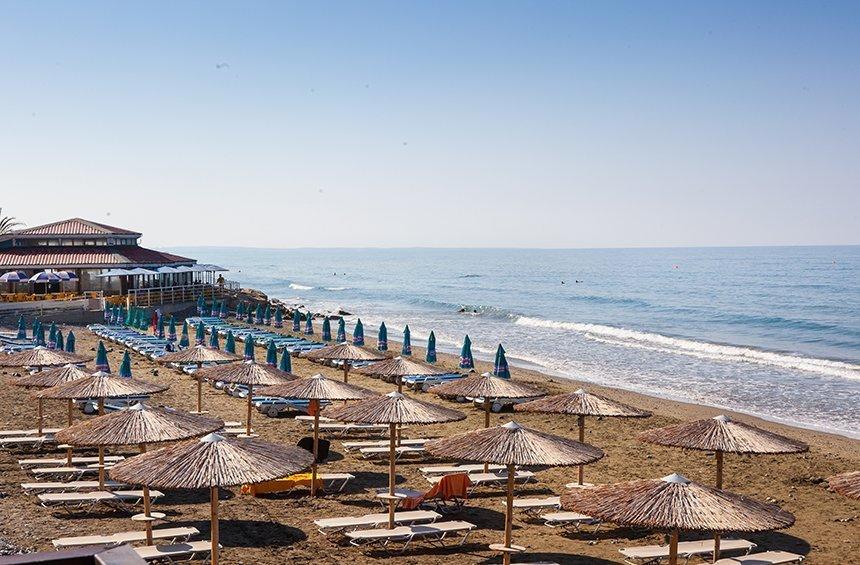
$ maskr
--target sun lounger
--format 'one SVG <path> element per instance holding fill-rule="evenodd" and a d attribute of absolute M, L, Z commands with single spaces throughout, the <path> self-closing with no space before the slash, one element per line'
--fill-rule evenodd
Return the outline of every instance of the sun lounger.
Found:
<path fill-rule="evenodd" d="M 319 430 L 337 435 L 344 435 L 360 433 L 369 434 L 381 434 L 389 432 L 389 425 L 362 424 L 323 423 L 319 425 Z"/>
<path fill-rule="evenodd" d="M 554 528 L 559 527 L 569 529 L 579 530 L 580 526 L 584 524 L 600 526 L 600 521 L 589 516 L 574 512 L 555 512 L 544 514 L 542 517 L 546 525 Z"/>
<path fill-rule="evenodd" d="M 402 501 L 400 505 L 404 510 L 416 509 L 420 507 L 426 508 L 430 504 L 434 505 L 435 510 L 444 514 L 459 512 L 467 500 L 471 485 L 471 481 L 467 473 L 455 473 L 442 476 L 440 480 L 433 485 L 428 492 L 415 496 L 411 496 Z"/>
<path fill-rule="evenodd" d="M 98 465 L 87 465 L 89 466 L 55 467 L 40 467 L 31 469 L 28 471 L 38 478 L 47 477 L 78 477 L 89 474 L 91 475 L 99 473 Z M 111 465 L 106 465 L 105 468 L 110 468 Z"/>
<path fill-rule="evenodd" d="M 74 492 L 88 490 L 94 490 L 100 488 L 99 481 L 88 480 L 86 481 L 52 482 L 44 481 L 28 483 L 22 483 L 21 485 L 25 492 L 29 493 L 48 492 Z M 114 481 L 105 481 L 104 487 L 110 489 L 121 488 L 128 485 Z"/>
<path fill-rule="evenodd" d="M 650 545 L 630 548 L 624 548 L 619 550 L 624 557 L 626 563 L 633 565 L 655 564 L 669 557 L 669 545 Z M 704 557 L 713 554 L 714 542 L 711 538 L 707 540 L 688 541 L 678 542 L 678 555 L 687 559 L 695 556 Z M 722 539 L 720 545 L 721 552 L 738 551 L 744 551 L 748 553 L 757 546 L 753 542 L 741 539 Z"/>
<path fill-rule="evenodd" d="M 387 524 L 389 517 L 388 512 L 384 513 L 368 514 L 356 517 L 338 517 L 313 520 L 320 533 L 327 534 L 374 528 Z M 438 513 L 433 511 L 418 511 L 396 512 L 394 516 L 395 525 L 412 525 L 420 523 L 432 523 L 442 516 Z"/>
<path fill-rule="evenodd" d="M 739 557 L 733 557 L 720 559 L 714 562 L 714 565 L 775 565 L 791 563 L 801 563 L 805 558 L 805 556 L 783 551 L 768 551 Z"/>
<path fill-rule="evenodd" d="M 33 467 L 67 466 L 68 462 L 67 458 L 40 458 L 24 459 L 18 460 L 19 466 L 23 469 L 27 469 Z M 80 456 L 72 458 L 71 465 L 82 465 L 97 464 L 99 460 L 98 456 Z M 104 456 L 105 463 L 115 463 L 124 460 L 124 456 Z"/>
<path fill-rule="evenodd" d="M 466 521 L 450 521 L 448 522 L 441 522 L 425 525 L 399 526 L 392 529 L 374 529 L 358 530 L 345 533 L 352 545 L 358 546 L 370 544 L 381 544 L 386 546 L 395 542 L 404 542 L 401 551 L 405 551 L 411 543 L 423 540 L 444 545 L 444 541 L 447 537 L 463 535 L 458 545 L 464 544 L 468 536 L 477 526 Z"/>
<path fill-rule="evenodd" d="M 387 451 L 390 440 L 385 440 L 348 441 L 342 442 L 342 445 L 346 451 L 357 451 L 364 448 L 384 447 Z M 423 446 L 430 438 L 417 438 L 415 439 L 402 439 L 399 445 L 404 446 Z"/>
<path fill-rule="evenodd" d="M 395 458 L 399 460 L 402 457 L 406 455 L 420 455 L 426 453 L 426 451 L 423 445 L 418 446 L 410 445 L 402 445 L 395 447 Z M 388 457 L 390 451 L 390 447 L 368 447 L 359 449 L 359 453 L 366 458 Z"/>
<path fill-rule="evenodd" d="M 147 561 L 157 561 L 171 562 L 182 560 L 193 560 L 197 558 L 211 553 L 212 542 L 208 540 L 190 542 L 168 545 L 157 545 L 136 547 L 135 551 L 139 557 Z"/>
<path fill-rule="evenodd" d="M 121 491 L 97 491 L 80 493 L 75 492 L 38 494 L 38 499 L 43 507 L 58 507 L 66 509 L 81 509 L 90 508 L 100 503 L 128 505 L 137 505 L 143 500 L 143 490 L 125 490 Z M 150 499 L 154 500 L 163 496 L 162 492 L 155 490 L 150 490 Z"/>
<path fill-rule="evenodd" d="M 55 539 L 51 542 L 57 550 L 92 545 L 117 545 L 125 543 L 146 542 L 146 532 L 141 530 L 105 535 L 99 535 L 68 537 Z M 156 541 L 166 541 L 170 543 L 183 542 L 200 533 L 195 527 L 178 527 L 176 528 L 152 529 L 152 538 Z"/>
<path fill-rule="evenodd" d="M 514 510 L 520 510 L 525 514 L 532 518 L 539 518 L 545 512 L 552 510 L 559 510 L 561 504 L 559 495 L 543 498 L 521 498 L 513 500 L 513 506 Z"/>
<path fill-rule="evenodd" d="M 36 435 L 30 436 L 17 436 L 0 438 L 0 448 L 13 449 L 37 449 L 41 447 L 46 443 L 50 443 L 54 441 L 53 436 L 48 436 L 44 435 L 40 436 Z"/>
<path fill-rule="evenodd" d="M 34 428 L 33 429 L 19 430 L 0 430 L 0 438 L 19 437 L 35 436 L 38 435 L 38 429 Z M 43 428 L 42 435 L 52 435 L 59 431 L 62 428 Z"/>
<path fill-rule="evenodd" d="M 317 475 L 317 478 L 323 482 L 325 486 L 325 490 L 328 492 L 342 492 L 348 483 L 355 479 L 355 476 L 349 473 L 323 473 Z"/>
<path fill-rule="evenodd" d="M 507 473 L 470 473 L 469 478 L 472 484 L 469 490 L 470 495 L 478 486 L 505 486 L 507 483 Z M 515 483 L 522 485 L 532 481 L 535 475 L 530 471 L 520 471 L 518 470 L 515 475 Z M 437 483 L 442 477 L 428 477 L 427 480 L 432 483 Z"/>
<path fill-rule="evenodd" d="M 448 465 L 421 467 L 417 470 L 424 475 L 442 475 L 456 473 L 471 473 L 494 472 L 503 471 L 507 468 L 503 465 L 489 465 L 487 471 L 484 471 L 484 464 L 465 464 L 463 465 Z"/>

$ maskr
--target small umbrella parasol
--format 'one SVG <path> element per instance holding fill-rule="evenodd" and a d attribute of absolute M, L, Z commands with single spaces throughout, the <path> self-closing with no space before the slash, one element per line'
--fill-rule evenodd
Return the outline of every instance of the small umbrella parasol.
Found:
<path fill-rule="evenodd" d="M 379 327 L 377 342 L 377 350 L 382 351 L 388 351 L 388 343 L 387 328 L 383 320 Z"/>
<path fill-rule="evenodd" d="M 471 349 L 471 340 L 467 334 L 464 339 L 463 345 L 461 349 L 459 367 L 465 369 L 474 369 L 474 361 Z"/>
<path fill-rule="evenodd" d="M 397 384 L 398 392 L 402 392 L 402 379 L 406 376 L 430 376 L 448 374 L 449 371 L 421 362 L 399 356 L 389 359 L 382 360 L 360 368 L 354 369 L 357 373 L 369 376 L 378 377 L 385 379 L 391 379 Z"/>
<path fill-rule="evenodd" d="M 66 339 L 65 348 L 66 353 L 75 353 L 75 344 L 76 340 L 74 332 L 71 329 Z"/>
<path fill-rule="evenodd" d="M 274 340 L 270 340 L 267 347 L 266 358 L 266 363 L 271 366 L 277 366 L 278 363 L 277 358 L 277 347 L 275 344 Z"/>
<path fill-rule="evenodd" d="M 122 359 L 118 374 L 120 377 L 127 378 L 132 378 L 131 361 L 129 352 L 125 351 Z"/>
<path fill-rule="evenodd" d="M 225 346 L 224 350 L 229 353 L 235 354 L 236 350 L 235 339 L 232 330 L 228 330 L 226 335 Z"/>
<path fill-rule="evenodd" d="M 323 321 L 321 337 L 323 341 L 327 342 L 332 340 L 331 331 L 331 325 L 328 316 L 326 316 Z"/>
<path fill-rule="evenodd" d="M 358 361 L 374 361 L 385 359 L 385 355 L 380 352 L 376 352 L 369 349 L 344 342 L 336 345 L 329 346 L 303 354 L 305 358 L 315 361 L 339 361 L 343 362 L 344 377 L 344 382 L 348 382 L 348 374 L 353 362 Z"/>
<path fill-rule="evenodd" d="M 204 363 L 221 363 L 239 360 L 237 355 L 227 352 L 199 345 L 192 348 L 188 348 L 180 351 L 169 353 L 157 358 L 157 362 L 165 364 L 172 363 L 181 364 L 197 364 L 197 370 L 194 375 L 197 381 L 197 405 L 196 414 L 201 414 L 205 413 L 202 409 L 202 377 L 199 376 L 199 372 Z"/>
<path fill-rule="evenodd" d="M 832 490 L 850 498 L 860 499 L 860 471 L 851 471 L 833 476 L 828 479 L 829 487 Z"/>
<path fill-rule="evenodd" d="M 336 336 L 336 340 L 338 343 L 342 343 L 346 342 L 345 320 L 343 318 L 339 318 L 338 322 L 338 326 Z"/>
<path fill-rule="evenodd" d="M 401 350 L 401 356 L 411 356 L 412 352 L 411 343 L 411 334 L 408 324 L 404 330 L 403 334 L 403 338 Z"/>
<path fill-rule="evenodd" d="M 428 340 L 426 355 L 425 359 L 427 363 L 434 363 L 437 361 L 436 348 L 436 342 L 435 333 L 431 330 Z"/>
<path fill-rule="evenodd" d="M 360 318 L 359 318 L 356 323 L 353 333 L 353 345 L 361 347 L 364 346 L 365 342 L 364 330 L 362 322 Z"/>
<path fill-rule="evenodd" d="M 99 340 L 97 348 L 97 353 L 95 362 L 95 366 L 96 370 L 101 372 L 110 373 L 110 367 L 105 346 L 104 345 L 103 341 Z"/>
<path fill-rule="evenodd" d="M 179 344 L 179 348 L 181 349 L 189 347 L 190 343 L 189 336 L 189 328 L 187 320 L 184 320 L 183 322 Z"/>

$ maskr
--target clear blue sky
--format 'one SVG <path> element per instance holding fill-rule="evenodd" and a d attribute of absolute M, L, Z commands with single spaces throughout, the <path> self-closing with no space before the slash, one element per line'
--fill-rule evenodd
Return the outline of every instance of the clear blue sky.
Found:
<path fill-rule="evenodd" d="M 67 216 L 80 216 L 142 230 L 148 245 L 353 246 L 520 246 L 563 247 L 860 243 L 860 2 L 400 2 L 29 2 L 0 2 L 0 207 L 31 225 Z"/>

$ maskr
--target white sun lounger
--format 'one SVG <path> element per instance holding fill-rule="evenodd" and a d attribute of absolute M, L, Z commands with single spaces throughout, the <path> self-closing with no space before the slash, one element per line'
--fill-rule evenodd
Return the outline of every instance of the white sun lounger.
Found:
<path fill-rule="evenodd" d="M 559 495 L 543 498 L 518 498 L 513 500 L 513 506 L 514 510 L 519 510 L 533 518 L 538 518 L 545 512 L 552 510 L 559 510 L 561 504 Z"/>
<path fill-rule="evenodd" d="M 67 458 L 35 458 L 18 460 L 19 466 L 24 469 L 35 467 L 67 466 L 68 462 Z M 97 464 L 100 459 L 96 456 L 77 456 L 72 458 L 71 465 L 82 465 Z M 104 456 L 105 463 L 115 463 L 124 460 L 125 456 Z"/>
<path fill-rule="evenodd" d="M 801 563 L 805 558 L 805 556 L 783 551 L 768 551 L 759 553 L 736 557 L 725 558 L 717 560 L 713 565 L 777 565 L 791 563 Z"/>
<path fill-rule="evenodd" d="M 488 466 L 487 471 L 484 471 L 484 464 L 464 464 L 462 465 L 448 465 L 421 467 L 417 470 L 424 475 L 442 475 L 460 473 L 471 473 L 496 472 L 505 470 L 507 466 L 493 464 Z"/>
<path fill-rule="evenodd" d="M 464 534 L 458 545 L 462 545 L 476 526 L 468 522 L 462 521 L 448 521 L 424 525 L 400 526 L 390 529 L 374 529 L 358 530 L 345 533 L 352 545 L 358 546 L 377 543 L 388 546 L 392 542 L 404 542 L 401 551 L 405 551 L 412 542 L 422 540 L 444 544 L 444 540 L 451 535 L 456 536 Z"/>
<path fill-rule="evenodd" d="M 383 447 L 388 448 L 390 440 L 368 440 L 364 441 L 348 441 L 342 442 L 342 445 L 346 451 L 356 451 L 365 448 Z M 416 438 L 414 439 L 402 439 L 399 444 L 402 446 L 422 446 L 430 439 L 426 438 Z"/>
<path fill-rule="evenodd" d="M 348 473 L 322 473 L 317 475 L 318 480 L 323 481 L 325 490 L 329 492 L 342 492 L 348 483 L 355 479 L 355 475 Z"/>
<path fill-rule="evenodd" d="M 395 455 L 396 459 L 399 459 L 405 455 L 417 455 L 424 454 L 426 451 L 423 445 L 417 446 L 402 445 L 395 447 Z M 388 457 L 390 451 L 390 447 L 368 447 L 359 449 L 359 453 L 366 458 Z"/>
<path fill-rule="evenodd" d="M 354 433 L 375 434 L 381 434 L 389 432 L 389 425 L 362 424 L 321 423 L 318 428 L 322 432 L 332 433 L 336 435 L 346 435 Z"/>
<path fill-rule="evenodd" d="M 59 538 L 51 541 L 57 550 L 69 548 L 93 545 L 117 545 L 125 543 L 146 542 L 146 530 L 138 530 L 107 535 L 97 535 Z M 192 536 L 199 534 L 199 529 L 192 527 L 179 527 L 175 528 L 152 529 L 152 539 L 158 541 L 166 541 L 173 543 L 186 541 Z"/>
<path fill-rule="evenodd" d="M 246 434 L 247 430 L 244 426 L 239 427 L 226 427 L 219 431 L 218 433 L 222 435 L 230 435 L 234 436 Z M 251 433 L 254 434 L 254 430 L 252 427 Z"/>
<path fill-rule="evenodd" d="M 17 436 L 0 438 L 0 448 L 15 449 L 32 448 L 30 449 L 39 448 L 44 444 L 53 442 L 54 440 L 53 436 L 42 435 L 42 436 L 33 435 L 31 436 Z"/>
<path fill-rule="evenodd" d="M 468 475 L 472 484 L 469 489 L 469 493 L 481 486 L 504 486 L 507 482 L 507 473 L 472 473 Z M 528 483 L 534 478 L 535 474 L 530 471 L 523 471 L 517 470 L 514 479 L 515 483 L 520 485 Z M 439 482 L 442 478 L 440 475 L 435 477 L 427 477 L 427 480 L 432 484 Z"/>
<path fill-rule="evenodd" d="M 20 430 L 0 430 L 0 438 L 19 437 L 33 436 L 40 435 L 37 428 L 32 429 Z M 61 428 L 43 428 L 42 435 L 52 435 L 61 430 Z"/>
<path fill-rule="evenodd" d="M 106 491 L 53 493 L 39 494 L 38 499 L 43 507 L 59 507 L 67 509 L 89 508 L 101 503 L 117 503 L 127 505 L 136 505 L 142 502 L 143 496 L 143 490 L 124 490 L 120 491 Z M 150 499 L 154 500 L 163 496 L 162 492 L 155 490 L 150 490 Z"/>
<path fill-rule="evenodd" d="M 546 525 L 554 528 L 559 527 L 567 529 L 573 529 L 578 531 L 581 525 L 597 525 L 598 530 L 600 525 L 600 521 L 589 516 L 574 512 L 565 511 L 563 512 L 555 512 L 544 514 L 542 517 Z"/>
<path fill-rule="evenodd" d="M 389 516 L 387 512 L 383 513 L 368 514 L 356 517 L 338 517 L 313 520 L 320 533 L 327 534 L 365 529 L 376 528 L 388 522 Z M 395 513 L 394 520 L 397 525 L 413 525 L 418 523 L 435 522 L 442 515 L 433 511 L 407 511 Z"/>
<path fill-rule="evenodd" d="M 314 416 L 306 415 L 297 415 L 294 419 L 300 422 L 310 423 L 311 427 L 313 426 Z M 337 421 L 323 416 L 319 416 L 319 423 L 332 423 Z"/>
<path fill-rule="evenodd" d="M 168 545 L 161 545 L 143 546 L 134 548 L 139 557 L 147 561 L 159 561 L 172 562 L 176 560 L 192 560 L 210 553 L 212 544 L 211 540 L 204 540 Z"/>
<path fill-rule="evenodd" d="M 99 489 L 99 482 L 96 480 L 87 480 L 84 481 L 50 482 L 46 481 L 26 483 L 22 483 L 21 485 L 25 492 L 29 493 L 46 492 L 70 492 Z M 122 483 L 108 480 L 104 482 L 104 487 L 111 489 L 121 488 L 128 485 Z"/>
<path fill-rule="evenodd" d="M 621 554 L 625 556 L 625 562 L 632 565 L 655 564 L 669 557 L 669 545 L 650 545 L 630 548 L 624 548 L 619 550 Z M 707 540 L 685 541 L 678 543 L 678 555 L 688 560 L 692 557 L 697 556 L 701 557 L 711 555 L 714 549 L 714 542 L 712 538 Z M 755 548 L 756 544 L 747 540 L 730 538 L 721 540 L 720 546 L 721 552 L 728 551 L 744 551 L 748 553 Z"/>
<path fill-rule="evenodd" d="M 47 476 L 60 477 L 79 477 L 88 474 L 98 474 L 98 465 L 88 465 L 90 466 L 70 467 L 40 467 L 31 469 L 28 471 L 38 478 Z M 113 465 L 107 464 L 104 468 L 108 469 Z"/>

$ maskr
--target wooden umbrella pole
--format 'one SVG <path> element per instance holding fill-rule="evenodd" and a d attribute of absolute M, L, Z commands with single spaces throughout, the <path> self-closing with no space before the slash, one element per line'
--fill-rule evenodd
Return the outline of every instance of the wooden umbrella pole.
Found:
<path fill-rule="evenodd" d="M 402 376 L 398 376 L 397 378 L 396 376 L 397 382 L 397 392 L 402 394 L 403 382 L 403 378 Z"/>
<path fill-rule="evenodd" d="M 388 525 L 389 529 L 393 529 L 394 527 L 396 502 L 395 499 L 395 455 L 396 433 L 396 424 L 392 423 L 390 427 L 389 458 L 389 516 Z"/>
<path fill-rule="evenodd" d="M 579 442 L 584 444 L 585 438 L 585 415 L 579 415 L 578 420 Z M 578 484 L 583 486 L 584 482 L 584 465 L 578 465 Z"/>
<path fill-rule="evenodd" d="M 484 425 L 485 429 L 490 427 L 490 403 L 489 399 L 485 395 L 483 406 L 485 414 L 484 421 Z M 483 471 L 485 473 L 489 472 L 489 463 L 485 461 Z"/>
<path fill-rule="evenodd" d="M 104 490 L 105 473 L 104 450 L 104 446 L 99 446 L 98 451 L 98 470 L 99 490 Z M 104 398 L 102 397 L 98 399 L 98 411 L 99 415 L 104 415 Z"/>
<path fill-rule="evenodd" d="M 196 411 L 198 414 L 202 413 L 202 378 L 198 374 L 197 381 L 197 402 Z"/>
<path fill-rule="evenodd" d="M 246 424 L 246 434 L 249 438 L 252 432 L 251 431 L 252 405 L 253 388 L 253 384 L 249 384 L 248 387 L 247 415 Z"/>
<path fill-rule="evenodd" d="M 344 361 L 344 378 L 343 382 L 346 383 L 348 382 L 348 375 L 350 368 L 350 364 L 348 361 Z M 347 402 L 345 399 L 342 403 L 346 406 Z"/>
<path fill-rule="evenodd" d="M 211 509 L 211 556 L 210 561 L 211 565 L 218 565 L 219 555 L 219 534 L 218 511 L 218 487 L 215 486 L 210 487 Z"/>
<path fill-rule="evenodd" d="M 505 548 L 511 548 L 512 542 L 513 496 L 514 498 L 514 483 L 516 468 L 514 464 L 507 464 L 507 471 L 508 475 L 507 480 L 506 513 L 505 524 L 504 544 Z M 503 561 L 504 565 L 510 565 L 511 557 L 510 551 L 505 551 L 503 555 Z"/>
<path fill-rule="evenodd" d="M 310 408 L 313 412 L 314 421 L 313 438 L 313 456 L 312 471 L 311 496 L 316 496 L 317 479 L 318 457 L 319 433 L 319 420 L 320 404 L 319 400 L 311 399 L 309 405 Z"/>
<path fill-rule="evenodd" d="M 144 514 L 146 518 L 144 522 L 146 535 L 146 545 L 153 545 L 153 540 L 151 516 L 151 504 L 150 491 L 148 485 L 143 485 Z M 146 444 L 140 444 L 139 448 L 141 454 L 146 453 Z"/>
<path fill-rule="evenodd" d="M 37 425 L 38 431 L 38 435 L 42 435 L 43 427 L 43 399 L 40 397 L 38 400 L 38 405 L 37 416 L 38 420 Z"/>
<path fill-rule="evenodd" d="M 723 485 L 724 452 L 720 451 L 716 451 L 715 454 L 717 471 L 716 469 L 716 489 L 722 489 Z M 719 558 L 720 551 L 721 533 L 714 533 L 714 544 L 713 561 L 716 562 Z"/>
<path fill-rule="evenodd" d="M 71 427 L 73 424 L 73 408 L 74 404 L 72 399 L 67 399 L 68 423 L 68 427 Z M 71 467 L 73 458 L 73 450 L 71 446 L 66 448 L 66 454 L 67 466 Z"/>
<path fill-rule="evenodd" d="M 669 565 L 677 565 L 678 561 L 678 530 L 674 529 L 671 533 L 670 542 L 670 546 Z"/>
<path fill-rule="evenodd" d="M 74 404 L 73 399 L 68 399 L 67 404 L 67 411 L 68 427 L 71 427 L 73 424 L 73 419 Z"/>

